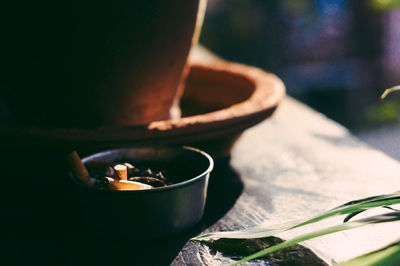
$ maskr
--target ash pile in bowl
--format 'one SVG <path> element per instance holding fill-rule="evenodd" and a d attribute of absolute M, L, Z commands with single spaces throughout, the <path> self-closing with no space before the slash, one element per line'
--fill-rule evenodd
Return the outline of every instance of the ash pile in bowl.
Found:
<path fill-rule="evenodd" d="M 121 163 L 116 163 L 108 165 L 103 168 L 94 168 L 88 169 L 91 177 L 95 178 L 99 180 L 103 180 L 104 178 L 123 179 L 148 185 L 155 188 L 159 187 L 163 187 L 172 184 L 172 182 L 168 180 L 168 176 L 165 170 L 161 170 L 144 166 L 133 166 L 131 163 L 125 162 Z M 121 178 L 119 169 L 126 169 L 126 172 L 122 178 Z"/>

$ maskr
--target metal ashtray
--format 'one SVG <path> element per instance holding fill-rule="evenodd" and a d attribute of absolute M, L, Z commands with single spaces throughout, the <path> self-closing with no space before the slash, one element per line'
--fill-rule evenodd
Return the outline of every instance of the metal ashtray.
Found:
<path fill-rule="evenodd" d="M 72 179 L 78 186 L 80 193 L 80 207 L 88 225 L 93 229 L 99 232 L 124 236 L 132 236 L 140 238 L 147 237 L 162 237 L 175 234 L 185 230 L 198 223 L 203 214 L 206 198 L 209 175 L 213 168 L 213 160 L 210 155 L 200 150 L 189 147 L 163 147 L 154 146 L 150 147 L 134 147 L 109 150 L 91 155 L 82 160 L 89 172 L 97 171 L 108 164 L 128 162 L 134 165 L 141 165 L 166 171 L 173 182 L 167 186 L 141 190 L 102 190 L 82 183 L 70 173 Z"/>

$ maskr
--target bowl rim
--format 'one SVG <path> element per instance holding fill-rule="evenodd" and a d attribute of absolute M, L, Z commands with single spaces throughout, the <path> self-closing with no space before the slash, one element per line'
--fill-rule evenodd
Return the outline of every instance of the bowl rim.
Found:
<path fill-rule="evenodd" d="M 207 153 L 197 148 L 192 147 L 188 146 L 160 145 L 147 145 L 143 146 L 131 146 L 127 147 L 110 149 L 98 152 L 85 157 L 81 160 L 85 164 L 90 160 L 103 155 L 118 151 L 127 150 L 146 148 L 164 149 L 185 150 L 194 152 L 203 155 L 208 161 L 208 166 L 206 170 L 202 171 L 202 173 L 194 177 L 188 179 L 182 182 L 177 183 L 165 186 L 166 187 L 159 187 L 150 189 L 136 190 L 103 190 L 95 188 L 81 182 L 75 178 L 71 171 L 69 171 L 69 175 L 73 182 L 86 189 L 97 191 L 100 193 L 155 193 L 177 189 L 178 188 L 187 186 L 200 180 L 210 174 L 214 167 L 214 161 L 212 157 Z"/>

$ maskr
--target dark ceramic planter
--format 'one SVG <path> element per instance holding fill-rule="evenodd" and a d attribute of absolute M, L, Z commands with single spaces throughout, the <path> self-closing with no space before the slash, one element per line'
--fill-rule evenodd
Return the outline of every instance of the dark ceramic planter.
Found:
<path fill-rule="evenodd" d="M 94 154 L 82 160 L 89 170 L 94 165 L 98 164 L 128 161 L 152 167 L 156 167 L 167 170 L 170 176 L 177 178 L 180 182 L 164 187 L 146 190 L 124 191 L 99 190 L 83 184 L 73 178 L 80 192 L 80 206 L 84 215 L 87 226 L 97 232 L 105 233 L 109 235 L 143 238 L 163 237 L 179 233 L 191 227 L 200 221 L 204 211 L 209 175 L 213 168 L 213 160 L 209 155 L 197 149 L 188 147 L 136 147 L 132 148 L 115 149 Z"/>

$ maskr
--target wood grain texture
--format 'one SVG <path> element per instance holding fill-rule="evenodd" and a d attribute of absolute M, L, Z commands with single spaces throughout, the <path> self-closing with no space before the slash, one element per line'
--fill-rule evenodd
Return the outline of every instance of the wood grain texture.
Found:
<path fill-rule="evenodd" d="M 398 162 L 360 142 L 346 129 L 316 112 L 288 97 L 279 108 L 272 118 L 246 131 L 236 144 L 232 153 L 231 162 L 232 171 L 236 173 L 243 185 L 243 189 L 232 208 L 220 219 L 206 228 L 203 232 L 221 231 L 245 228 L 263 223 L 274 224 L 294 219 L 309 217 L 353 199 L 396 191 L 400 186 L 400 180 L 398 176 L 400 169 Z M 373 226 L 335 234 L 306 242 L 306 246 L 317 252 L 329 263 L 343 261 L 387 244 L 400 237 L 400 222 L 381 226 Z M 212 265 L 232 262 L 232 257 L 216 252 L 201 244 L 188 242 L 182 249 L 172 264 Z M 296 230 L 296 232 L 280 234 L 279 237 L 286 239 L 316 228 L 317 224 Z M 341 221 L 340 219 L 331 219 L 320 226 L 326 225 Z M 227 178 L 214 173 L 210 179 Z M 254 264 L 266 264 L 257 260 Z M 219 201 L 227 200 L 221 195 Z M 215 203 L 217 198 L 210 198 Z M 211 194 L 210 197 L 219 197 Z M 210 190 L 216 189 L 210 186 Z"/>

